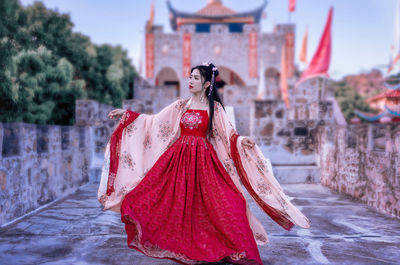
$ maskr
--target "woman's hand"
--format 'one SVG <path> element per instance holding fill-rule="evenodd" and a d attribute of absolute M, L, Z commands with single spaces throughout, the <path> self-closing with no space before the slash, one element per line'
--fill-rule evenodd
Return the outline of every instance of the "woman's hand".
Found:
<path fill-rule="evenodd" d="M 242 139 L 242 144 L 244 147 L 253 148 L 255 144 L 255 142 L 253 140 L 248 137 L 244 137 L 243 141 Z"/>
<path fill-rule="evenodd" d="M 112 110 L 108 115 L 108 118 L 111 119 L 120 119 L 125 112 L 127 110 L 121 109 L 116 109 Z"/>

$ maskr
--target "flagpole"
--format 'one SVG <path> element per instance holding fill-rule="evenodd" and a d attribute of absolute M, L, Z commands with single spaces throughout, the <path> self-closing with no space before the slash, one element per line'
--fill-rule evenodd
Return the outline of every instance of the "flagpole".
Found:
<path fill-rule="evenodd" d="M 295 7 L 295 0 L 288 0 L 288 22 L 290 25 L 291 21 L 291 13 L 294 11 Z"/>

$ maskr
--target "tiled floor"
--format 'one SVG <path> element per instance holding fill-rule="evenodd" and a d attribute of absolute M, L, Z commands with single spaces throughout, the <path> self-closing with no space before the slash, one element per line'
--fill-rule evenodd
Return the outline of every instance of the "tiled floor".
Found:
<path fill-rule="evenodd" d="M 400 264 L 400 220 L 379 213 L 364 204 L 333 192 L 318 184 L 288 184 L 283 186 L 287 195 L 293 198 L 292 202 L 313 222 L 310 230 L 295 227 L 290 231 L 284 230 L 263 213 L 253 201 L 249 199 L 252 210 L 264 225 L 270 240 L 269 244 L 258 247 L 264 264 L 394 264 Z M 138 252 L 127 247 L 124 228 L 119 215 L 109 211 L 103 211 L 96 198 L 97 185 L 90 184 L 82 187 L 74 194 L 0 231 L 0 264 L 43 264 L 52 265 L 75 264 L 80 265 L 105 264 L 138 264 L 177 264 L 172 261 L 149 258 Z"/>

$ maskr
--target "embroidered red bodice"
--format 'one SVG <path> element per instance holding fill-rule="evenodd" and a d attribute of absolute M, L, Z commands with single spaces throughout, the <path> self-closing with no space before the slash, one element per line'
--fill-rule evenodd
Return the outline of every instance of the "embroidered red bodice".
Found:
<path fill-rule="evenodd" d="M 181 135 L 190 135 L 195 136 L 206 137 L 208 125 L 208 115 L 207 110 L 193 109 L 188 109 L 182 116 L 180 121 Z"/>

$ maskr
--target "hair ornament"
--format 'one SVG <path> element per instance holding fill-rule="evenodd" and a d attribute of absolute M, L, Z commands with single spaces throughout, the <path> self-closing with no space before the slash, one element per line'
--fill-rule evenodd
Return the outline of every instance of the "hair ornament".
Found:
<path fill-rule="evenodd" d="M 217 69 L 218 68 L 214 66 L 212 70 L 212 76 L 210 88 L 208 96 L 210 97 L 213 91 L 215 84 L 215 71 L 219 70 Z"/>

